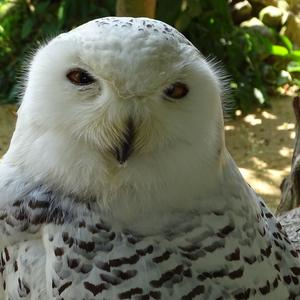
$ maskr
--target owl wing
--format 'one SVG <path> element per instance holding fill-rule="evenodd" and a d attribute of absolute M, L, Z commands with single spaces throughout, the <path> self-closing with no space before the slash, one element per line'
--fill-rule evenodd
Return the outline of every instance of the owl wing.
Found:
<path fill-rule="evenodd" d="M 300 251 L 300 208 L 296 208 L 294 209 L 278 216 L 279 223 L 280 222 L 281 223 L 285 230 L 290 240 L 293 244 L 294 248 Z"/>
<path fill-rule="evenodd" d="M 11 299 L 47 299 L 45 282 L 46 284 L 45 271 L 46 255 L 43 239 L 44 229 L 47 224 L 56 224 L 61 225 L 70 220 L 72 212 L 71 205 L 71 201 L 69 197 L 63 197 L 57 193 L 51 191 L 40 185 L 30 189 L 25 189 L 21 192 L 16 189 L 16 194 L 11 193 L 12 186 L 5 186 L 0 189 L 0 232 L 1 236 L 0 245 L 1 252 L 0 267 L 2 286 L 0 286 L 0 299 L 6 299 L 7 297 Z"/>

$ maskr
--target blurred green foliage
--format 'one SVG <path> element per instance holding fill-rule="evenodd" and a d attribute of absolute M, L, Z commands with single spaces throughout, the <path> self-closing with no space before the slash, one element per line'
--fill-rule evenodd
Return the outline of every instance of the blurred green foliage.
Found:
<path fill-rule="evenodd" d="M 240 108 L 243 112 L 248 112 L 258 105 L 269 105 L 269 95 L 276 93 L 278 87 L 287 84 L 295 84 L 300 86 L 300 82 L 297 78 L 297 74 L 300 74 L 300 50 L 294 50 L 291 41 L 285 36 L 280 35 L 274 30 L 270 29 L 271 36 L 267 37 L 249 28 L 234 25 L 231 16 L 228 1 L 226 0 L 203 1 L 199 0 L 187 0 L 183 8 L 181 0 L 164 0 L 164 6 L 160 8 L 159 4 L 157 13 L 158 18 L 171 24 L 173 24 L 188 37 L 201 52 L 208 58 L 215 58 L 222 63 L 220 64 L 224 69 L 225 73 L 230 76 L 230 85 L 236 104 L 236 108 Z M 173 6 L 173 13 L 164 14 L 165 8 Z"/>
<path fill-rule="evenodd" d="M 285 36 L 280 36 L 275 30 L 271 31 L 271 36 L 267 37 L 248 28 L 244 28 L 234 25 L 230 13 L 228 0 L 214 0 L 210 1 L 192 0 L 157 0 L 157 18 L 174 26 L 185 34 L 206 57 L 213 58 L 221 62 L 226 74 L 230 75 L 230 84 L 237 107 L 246 112 L 258 105 L 267 105 L 269 95 L 275 92 L 278 87 L 287 83 L 300 85 L 300 82 L 296 75 L 300 73 L 300 51 L 294 49 L 290 40 Z M 91 19 L 115 14 L 115 0 L 98 1 L 62 0 L 49 1 L 45 0 L 17 0 L 13 1 L 5 0 L 0 1 L 0 101 L 16 101 L 17 81 L 16 74 L 20 74 L 21 66 L 30 52 L 39 46 L 39 42 L 42 42 L 62 31 L 68 30 Z"/>
<path fill-rule="evenodd" d="M 61 32 L 69 30 L 92 19 L 112 15 L 115 13 L 115 0 L 96 1 L 94 0 L 87 1 L 75 0 L 31 0 L 0 0 L 0 64 L 1 68 L 0 77 L 0 101 L 5 102 L 13 102 L 17 100 L 18 96 L 18 83 L 24 69 L 26 61 L 30 56 L 42 43 Z"/>

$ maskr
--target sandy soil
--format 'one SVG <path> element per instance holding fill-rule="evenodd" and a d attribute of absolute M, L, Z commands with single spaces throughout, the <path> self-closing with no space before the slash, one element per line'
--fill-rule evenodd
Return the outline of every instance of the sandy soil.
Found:
<path fill-rule="evenodd" d="M 226 123 L 225 129 L 227 145 L 230 152 L 236 161 L 242 173 L 248 182 L 268 203 L 268 204 L 274 211 L 280 202 L 280 191 L 279 187 L 283 178 L 290 172 L 290 164 L 292 156 L 295 137 L 295 121 L 292 106 L 292 97 L 282 97 L 277 99 L 272 99 L 272 108 L 267 110 L 259 110 L 254 114 L 247 115 L 246 117 L 237 117 L 237 119 Z"/>
<path fill-rule="evenodd" d="M 272 108 L 267 110 L 258 110 L 255 114 L 251 114 L 245 117 L 239 116 L 234 120 L 227 122 L 225 127 L 226 135 L 226 141 L 230 152 L 236 161 L 243 175 L 250 184 L 267 202 L 270 207 L 275 211 L 280 199 L 280 192 L 279 187 L 283 177 L 289 173 L 295 135 L 294 127 L 295 129 L 294 117 L 292 107 L 292 97 L 286 97 L 272 100 Z M 16 118 L 15 106 L 3 105 L 0 108 L 0 157 L 4 154 L 9 144 L 10 137 L 13 131 Z"/>

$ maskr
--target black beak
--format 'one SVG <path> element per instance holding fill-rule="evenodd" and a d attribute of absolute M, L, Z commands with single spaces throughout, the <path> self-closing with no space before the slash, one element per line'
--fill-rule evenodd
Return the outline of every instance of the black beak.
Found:
<path fill-rule="evenodd" d="M 124 133 L 123 139 L 120 146 L 118 147 L 116 147 L 115 152 L 116 157 L 119 163 L 122 164 L 127 161 L 127 160 L 133 151 L 133 145 L 135 134 L 135 130 L 134 125 L 132 119 L 129 119 L 127 122 L 126 126 L 126 130 Z"/>

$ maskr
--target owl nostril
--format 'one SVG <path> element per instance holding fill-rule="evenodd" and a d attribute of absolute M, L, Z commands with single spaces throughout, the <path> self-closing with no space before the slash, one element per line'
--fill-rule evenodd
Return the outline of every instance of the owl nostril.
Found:
<path fill-rule="evenodd" d="M 127 121 L 126 126 L 126 131 L 124 132 L 123 141 L 122 141 L 120 146 L 115 148 L 115 154 L 117 159 L 120 164 L 122 164 L 127 161 L 127 160 L 132 153 L 133 151 L 133 145 L 135 134 L 135 130 L 133 122 L 131 118 Z"/>

